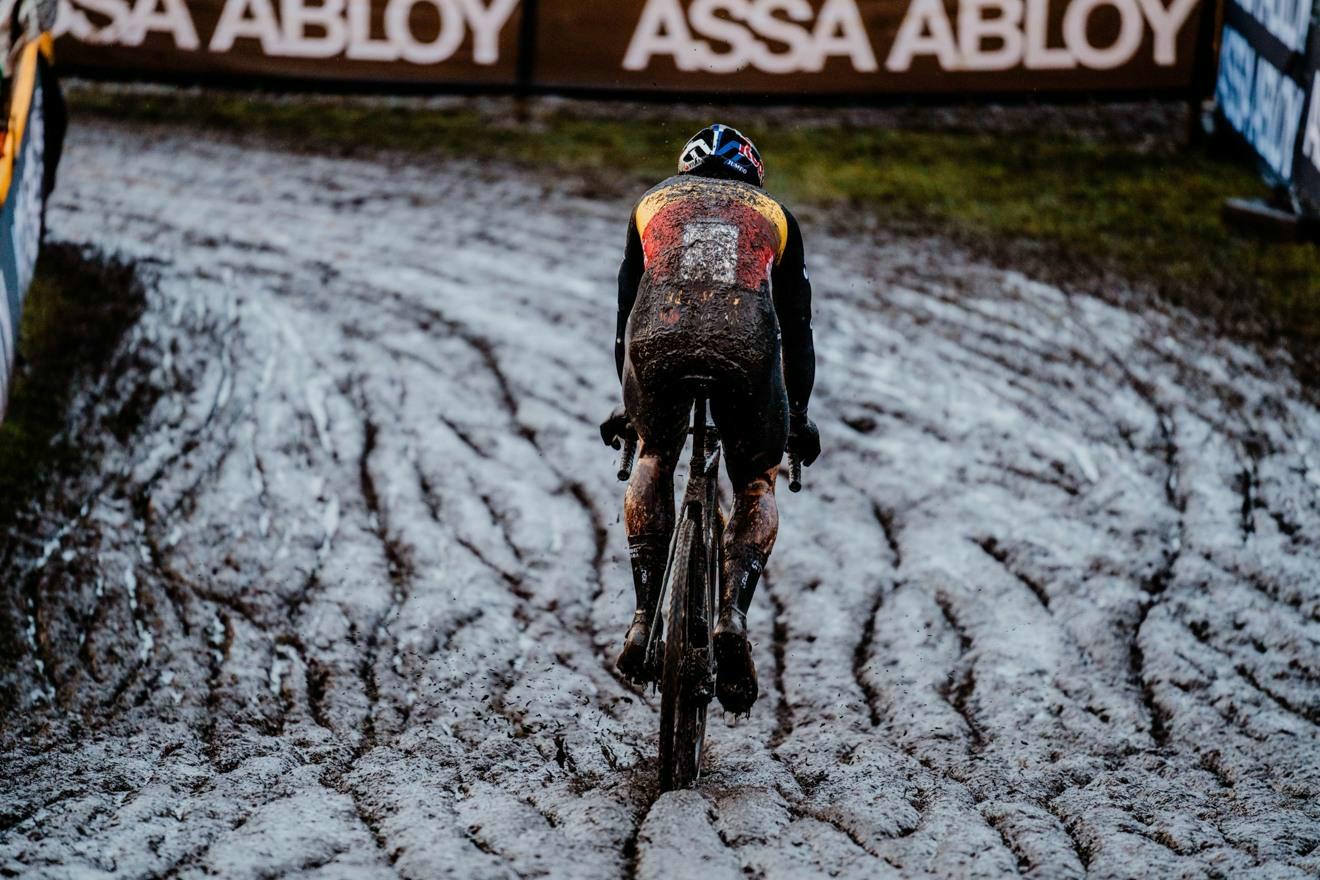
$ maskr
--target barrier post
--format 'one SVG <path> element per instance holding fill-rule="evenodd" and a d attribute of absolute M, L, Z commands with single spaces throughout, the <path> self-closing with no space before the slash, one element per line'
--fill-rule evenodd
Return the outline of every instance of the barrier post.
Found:
<path fill-rule="evenodd" d="M 524 97 L 530 94 L 534 86 L 538 22 L 538 12 L 539 0 L 522 0 L 522 14 L 520 26 L 516 75 L 516 89 L 519 96 Z"/>
<path fill-rule="evenodd" d="M 1188 98 L 1189 109 L 1188 124 L 1188 145 L 1194 145 L 1203 142 L 1207 133 L 1202 118 L 1204 103 L 1214 95 L 1218 61 L 1218 44 L 1223 24 L 1225 0 L 1201 0 L 1209 6 L 1202 11 Z"/>

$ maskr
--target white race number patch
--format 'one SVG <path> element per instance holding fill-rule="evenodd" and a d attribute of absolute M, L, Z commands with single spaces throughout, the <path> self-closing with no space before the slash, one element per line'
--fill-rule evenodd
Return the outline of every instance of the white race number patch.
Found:
<path fill-rule="evenodd" d="M 731 224 L 718 222 L 693 222 L 683 228 L 683 254 L 680 265 L 680 277 L 686 281 L 711 281 L 722 284 L 734 284 L 736 280 L 739 233 L 737 227 Z"/>

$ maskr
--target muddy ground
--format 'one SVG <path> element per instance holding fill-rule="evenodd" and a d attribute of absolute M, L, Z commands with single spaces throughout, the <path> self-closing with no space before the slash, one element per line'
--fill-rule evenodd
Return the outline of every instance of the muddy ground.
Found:
<path fill-rule="evenodd" d="M 189 133 L 75 124 L 50 222 L 51 238 L 135 261 L 147 304 L 105 374 L 79 389 L 68 431 L 88 449 L 83 465 L 59 476 L 4 536 L 4 624 L 19 647 L 0 673 L 0 874 L 39 877 L 1042 877 L 1296 877 L 1320 875 L 1320 450 L 1320 416 L 1283 367 L 1183 316 L 1070 293 L 977 262 L 939 239 L 895 239 L 857 220 L 834 228 L 803 212 L 817 295 L 819 382 L 813 407 L 827 448 L 801 496 L 781 495 L 782 535 L 751 617 L 764 696 L 745 722 L 714 721 L 706 776 L 696 791 L 657 796 L 652 765 L 658 702 L 617 679 L 610 660 L 632 608 L 616 480 L 594 428 L 618 395 L 612 369 L 613 282 L 628 203 L 508 167 L 311 157 Z"/>

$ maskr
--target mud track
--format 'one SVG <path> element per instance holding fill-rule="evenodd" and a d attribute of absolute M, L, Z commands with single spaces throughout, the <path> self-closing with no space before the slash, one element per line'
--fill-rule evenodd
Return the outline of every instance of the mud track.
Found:
<path fill-rule="evenodd" d="M 814 407 L 828 449 L 800 496 L 783 497 L 783 533 L 752 616 L 764 695 L 747 722 L 716 725 L 701 789 L 657 798 L 651 765 L 657 701 L 620 683 L 609 660 L 630 611 L 618 483 L 593 428 L 616 398 L 609 344 L 626 202 L 591 199 L 510 168 L 317 158 L 169 133 L 75 125 L 51 223 L 52 237 L 136 261 L 148 304 L 109 372 L 79 392 L 69 426 L 91 451 L 2 537 L 7 608 L 23 648 L 2 676 L 7 708 L 0 724 L 0 874 L 47 877 L 863 877 L 1295 877 L 1320 875 L 1320 462 L 1320 417 L 1286 372 L 1181 316 L 1118 307 L 979 264 L 942 242 L 831 234 L 810 221 L 821 376 Z M 107 433 L 128 407 L 146 413 L 134 431 Z"/>

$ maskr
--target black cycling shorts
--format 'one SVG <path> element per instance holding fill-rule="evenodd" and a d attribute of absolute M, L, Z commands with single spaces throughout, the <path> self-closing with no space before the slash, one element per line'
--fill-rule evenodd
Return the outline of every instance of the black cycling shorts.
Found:
<path fill-rule="evenodd" d="M 629 320 L 623 378 L 623 398 L 631 421 L 646 447 L 671 451 L 675 459 L 685 439 L 695 395 L 704 389 L 723 446 L 727 472 L 736 490 L 780 464 L 785 449 L 789 409 L 782 369 L 778 325 L 768 291 L 721 291 L 693 296 L 652 288 L 644 282 Z"/>

